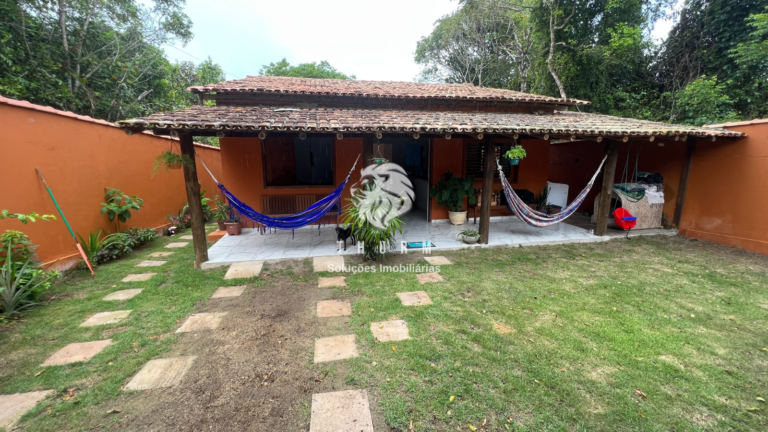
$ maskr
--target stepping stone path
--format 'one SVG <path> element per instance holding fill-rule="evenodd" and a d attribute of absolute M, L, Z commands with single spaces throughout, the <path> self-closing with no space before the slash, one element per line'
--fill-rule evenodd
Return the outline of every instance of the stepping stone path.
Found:
<path fill-rule="evenodd" d="M 236 297 L 240 296 L 246 288 L 245 284 L 240 286 L 220 287 L 212 294 L 211 298 L 217 298 Z"/>
<path fill-rule="evenodd" d="M 324 257 L 314 257 L 313 262 L 314 272 L 322 272 L 327 271 L 332 272 L 337 270 L 335 269 L 344 269 L 344 256 L 326 256 Z"/>
<path fill-rule="evenodd" d="M 171 255 L 175 252 L 156 252 L 149 254 L 149 257 L 166 257 Z"/>
<path fill-rule="evenodd" d="M 310 432 L 374 432 L 368 399 L 367 390 L 351 390 L 328 393 L 314 394 L 312 400 Z"/>
<path fill-rule="evenodd" d="M 167 263 L 166 261 L 161 261 L 145 260 L 136 265 L 136 267 L 158 267 L 163 265 Z"/>
<path fill-rule="evenodd" d="M 445 257 L 441 256 L 435 256 L 427 257 L 425 256 L 424 258 L 430 265 L 435 266 L 447 265 L 451 265 L 453 264 L 450 260 Z"/>
<path fill-rule="evenodd" d="M 8 428 L 5 430 L 10 430 L 23 414 L 33 408 L 48 395 L 54 393 L 54 390 L 42 390 L 30 392 L 0 395 L 0 428 Z"/>
<path fill-rule="evenodd" d="M 315 342 L 314 363 L 318 363 L 346 359 L 360 356 L 355 344 L 355 335 L 342 335 L 317 339 Z"/>
<path fill-rule="evenodd" d="M 410 339 L 407 324 L 404 320 L 392 320 L 388 321 L 371 323 L 370 328 L 376 342 L 380 342 L 397 341 Z"/>
<path fill-rule="evenodd" d="M 135 282 L 146 281 L 156 274 L 157 273 L 144 273 L 142 274 L 130 274 L 124 278 L 123 277 L 122 282 Z"/>
<path fill-rule="evenodd" d="M 428 305 L 433 303 L 426 292 L 422 291 L 415 292 L 411 292 L 395 293 L 400 298 L 401 302 L 404 306 L 413 306 Z"/>
<path fill-rule="evenodd" d="M 108 301 L 114 301 L 125 300 L 130 299 L 142 292 L 142 289 L 128 289 L 126 290 L 122 290 L 114 292 L 104 297 L 103 300 Z"/>
<path fill-rule="evenodd" d="M 322 318 L 327 317 L 332 317 L 347 316 L 351 315 L 351 305 L 349 301 L 328 300 L 326 301 L 319 301 L 317 304 L 317 316 Z"/>
<path fill-rule="evenodd" d="M 88 361 L 112 343 L 111 339 L 106 340 L 78 343 L 73 343 L 66 346 L 55 353 L 44 362 L 41 366 L 48 366 L 63 365 L 76 362 Z"/>
<path fill-rule="evenodd" d="M 204 313 L 192 314 L 182 325 L 175 333 L 192 332 L 202 330 L 209 330 L 217 328 L 226 312 L 222 313 Z"/>
<path fill-rule="evenodd" d="M 178 237 L 183 240 L 193 240 L 193 235 L 184 235 L 182 236 Z"/>
<path fill-rule="evenodd" d="M 255 277 L 259 275 L 263 266 L 264 261 L 248 261 L 246 262 L 240 262 L 232 264 L 224 277 L 225 280 Z"/>
<path fill-rule="evenodd" d="M 418 281 L 422 284 L 436 282 L 441 282 L 444 280 L 440 274 L 438 273 L 423 273 L 421 274 L 416 274 Z"/>
<path fill-rule="evenodd" d="M 143 367 L 123 389 L 124 391 L 133 390 L 143 390 L 167 387 L 171 387 L 178 384 L 186 373 L 191 367 L 197 356 L 189 356 L 151 360 Z"/>
<path fill-rule="evenodd" d="M 190 243 L 188 242 L 171 242 L 166 245 L 165 248 L 181 248 L 186 246 Z"/>
<path fill-rule="evenodd" d="M 131 312 L 131 310 L 121 310 L 123 311 L 101 312 L 96 314 L 92 316 L 80 325 L 80 327 L 89 327 L 109 324 L 113 324 L 119 322 L 127 317 Z"/>
<path fill-rule="evenodd" d="M 346 286 L 345 277 L 341 276 L 336 277 L 320 277 L 318 280 L 318 288 L 338 287 L 338 286 L 342 287 Z"/>

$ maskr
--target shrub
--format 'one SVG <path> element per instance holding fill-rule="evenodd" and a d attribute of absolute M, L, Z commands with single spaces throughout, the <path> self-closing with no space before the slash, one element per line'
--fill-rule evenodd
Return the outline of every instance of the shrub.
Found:
<path fill-rule="evenodd" d="M 366 193 L 374 190 L 372 185 L 366 184 L 364 190 L 359 190 L 353 195 L 351 199 L 346 199 L 351 203 L 345 208 L 344 215 L 344 224 L 350 224 L 357 241 L 364 243 L 364 257 L 372 261 L 377 261 L 384 257 L 384 253 L 380 249 L 382 244 L 388 249 L 396 247 L 395 236 L 397 232 L 402 233 L 402 220 L 396 217 L 388 221 L 385 229 L 374 226 L 370 221 L 370 214 L 374 214 L 379 210 L 374 206 L 364 206 L 366 213 L 361 213 L 361 203 L 367 199 Z"/>
<path fill-rule="evenodd" d="M 102 239 L 101 243 L 101 247 L 95 255 L 92 261 L 97 264 L 104 263 L 121 257 L 132 252 L 136 248 L 151 242 L 157 237 L 156 230 L 149 228 L 140 228 L 135 227 L 125 230 L 124 232 L 111 234 Z"/>
<path fill-rule="evenodd" d="M 214 203 L 216 207 L 212 212 L 212 218 L 217 221 L 225 221 L 229 220 L 230 206 L 224 203 L 223 199 L 219 195 L 215 195 L 214 199 Z"/>
<path fill-rule="evenodd" d="M 11 230 L 7 230 L 6 232 L 0 235 L 0 265 L 4 263 L 6 258 L 9 254 L 9 250 L 14 251 L 13 258 L 18 262 L 22 262 L 34 255 L 34 250 L 36 246 L 32 244 L 28 236 L 23 232 Z"/>
<path fill-rule="evenodd" d="M 0 270 L 0 307 L 5 315 L 17 314 L 22 310 L 34 306 L 44 290 L 49 289 L 54 280 L 60 276 L 55 270 L 48 272 L 37 267 L 31 256 L 27 256 L 23 261 L 19 260 L 16 251 L 8 242 L 5 246 L 8 254 Z"/>
<path fill-rule="evenodd" d="M 117 189 L 109 188 L 105 194 L 105 200 L 102 204 L 101 214 L 106 214 L 110 222 L 117 219 L 116 226 L 116 231 L 120 231 L 119 224 L 124 223 L 131 217 L 131 210 L 139 211 L 144 204 L 144 200 L 135 196 L 130 196 Z"/>

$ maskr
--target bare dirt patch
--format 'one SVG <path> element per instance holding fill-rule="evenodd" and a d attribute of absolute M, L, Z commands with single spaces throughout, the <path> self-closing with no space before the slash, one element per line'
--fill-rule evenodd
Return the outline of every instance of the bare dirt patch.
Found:
<path fill-rule="evenodd" d="M 110 407 L 121 407 L 120 419 L 126 430 L 228 431 L 241 430 L 268 431 L 291 431 L 308 430 L 312 394 L 356 388 L 343 383 L 347 374 L 343 364 L 315 367 L 311 364 L 315 339 L 328 324 L 314 315 L 317 301 L 333 298 L 332 291 L 316 288 L 314 278 L 298 284 L 295 276 L 308 272 L 301 263 L 285 262 L 270 265 L 271 277 L 259 277 L 259 286 L 249 285 L 241 297 L 212 301 L 198 308 L 197 312 L 228 312 L 218 329 L 188 333 L 181 336 L 170 352 L 163 354 L 161 358 L 191 355 L 198 356 L 192 367 L 176 387 L 127 393 L 109 402 Z M 375 430 L 389 430 L 378 407 L 376 391 L 368 388 Z"/>

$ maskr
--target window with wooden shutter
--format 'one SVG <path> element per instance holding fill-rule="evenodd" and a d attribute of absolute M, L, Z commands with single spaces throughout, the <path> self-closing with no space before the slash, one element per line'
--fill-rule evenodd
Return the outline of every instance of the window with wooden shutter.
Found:
<path fill-rule="evenodd" d="M 486 144 L 483 142 L 468 142 L 466 146 L 465 165 L 465 178 L 481 179 L 484 177 L 483 170 Z M 500 143 L 495 145 L 495 155 L 499 160 L 503 171 L 507 179 L 510 183 L 517 183 L 519 167 L 518 165 L 511 165 L 509 160 L 502 156 L 514 145 L 511 143 Z M 499 174 L 494 163 L 494 178 L 499 178 Z"/>
<path fill-rule="evenodd" d="M 315 186 L 329 186 L 334 185 L 334 148 L 332 138 L 322 137 L 308 137 L 304 140 L 290 137 L 268 137 L 263 142 L 263 164 L 265 187 Z"/>

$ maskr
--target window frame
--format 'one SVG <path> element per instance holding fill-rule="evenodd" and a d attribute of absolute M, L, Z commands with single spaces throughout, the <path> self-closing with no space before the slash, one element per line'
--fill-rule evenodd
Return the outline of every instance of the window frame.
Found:
<path fill-rule="evenodd" d="M 330 138 L 330 145 L 332 158 L 332 173 L 333 183 L 326 185 L 283 185 L 273 186 L 268 185 L 267 176 L 267 165 L 266 140 L 270 139 L 284 139 L 289 138 L 293 139 L 292 145 L 295 145 L 295 140 L 300 139 L 297 134 L 294 136 L 273 136 L 260 140 L 261 153 L 262 159 L 262 179 L 263 189 L 304 189 L 333 188 L 338 187 L 338 181 L 336 177 L 336 138 Z M 309 135 L 308 133 L 307 138 L 329 138 L 327 135 Z"/>
<path fill-rule="evenodd" d="M 512 147 L 516 144 L 513 142 L 502 142 L 504 141 L 495 143 L 495 147 L 499 149 L 499 153 L 503 169 L 509 168 L 509 174 L 506 178 L 510 184 L 518 184 L 520 176 L 520 168 L 521 160 L 518 165 L 511 165 L 508 160 L 505 161 L 502 156 L 507 151 L 505 150 Z M 464 153 L 463 175 L 465 178 L 471 178 L 475 182 L 483 180 L 483 172 L 480 170 L 480 176 L 475 176 L 475 173 L 470 177 L 469 168 L 469 161 L 470 145 L 476 145 L 481 146 L 480 151 L 482 155 L 484 152 L 485 141 L 469 140 L 465 140 Z M 493 182 L 500 182 L 500 178 L 496 169 L 494 169 Z M 482 167 L 484 163 L 484 157 L 480 157 L 480 166 Z"/>

